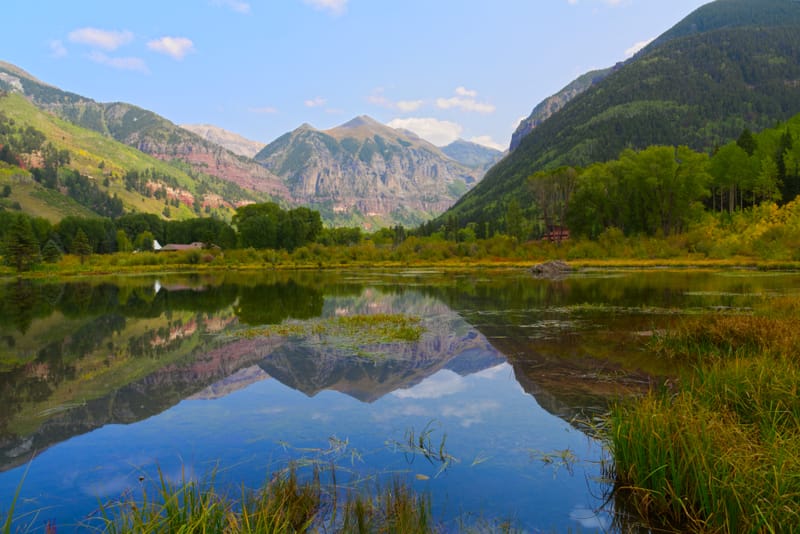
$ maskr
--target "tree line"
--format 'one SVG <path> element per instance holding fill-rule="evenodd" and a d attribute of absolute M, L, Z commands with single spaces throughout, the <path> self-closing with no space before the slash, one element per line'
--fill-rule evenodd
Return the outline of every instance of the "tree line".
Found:
<path fill-rule="evenodd" d="M 116 252 L 152 251 L 156 241 L 160 244 L 186 244 L 200 242 L 207 246 L 222 249 L 250 248 L 285 250 L 289 252 L 311 243 L 318 242 L 328 245 L 348 245 L 360 242 L 363 236 L 359 228 L 324 229 L 319 212 L 303 207 L 285 210 L 273 202 L 242 206 L 238 208 L 231 223 L 216 218 L 204 217 L 179 221 L 165 220 L 153 214 L 129 213 L 114 218 L 69 216 L 54 224 L 43 218 L 0 209 L 0 243 L 5 262 L 19 271 L 28 270 L 41 261 L 55 262 L 65 253 L 75 254 L 83 258 L 91 254 L 108 254 Z"/>
<path fill-rule="evenodd" d="M 710 155 L 684 146 L 652 146 L 640 151 L 625 149 L 616 159 L 582 168 L 566 166 L 535 173 L 528 178 L 527 185 L 533 199 L 532 206 L 521 207 L 516 199 L 508 203 L 501 227 L 501 231 L 520 240 L 545 237 L 560 229 L 567 229 L 574 235 L 595 238 L 610 228 L 617 228 L 627 235 L 667 236 L 681 233 L 704 212 L 730 214 L 767 202 L 788 203 L 800 195 L 800 114 L 787 122 L 755 134 L 745 128 L 736 140 L 715 149 Z M 534 216 L 525 217 L 525 209 Z"/>

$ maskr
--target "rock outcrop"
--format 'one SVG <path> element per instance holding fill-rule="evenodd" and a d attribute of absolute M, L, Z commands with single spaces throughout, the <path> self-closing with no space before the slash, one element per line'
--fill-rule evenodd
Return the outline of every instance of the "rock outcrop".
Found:
<path fill-rule="evenodd" d="M 416 224 L 445 210 L 482 177 L 483 172 L 460 164 L 445 155 L 437 147 L 407 132 L 390 128 L 366 116 L 362 116 L 338 127 L 325 131 L 318 130 L 306 124 L 284 135 L 263 149 L 255 158 L 271 172 L 284 180 L 290 190 L 292 200 L 320 210 L 324 218 L 344 222 L 373 221 L 377 223 L 396 222 Z"/>

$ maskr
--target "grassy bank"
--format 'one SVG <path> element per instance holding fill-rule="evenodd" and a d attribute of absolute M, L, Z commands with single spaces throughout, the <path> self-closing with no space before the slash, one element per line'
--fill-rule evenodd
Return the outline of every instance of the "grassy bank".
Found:
<path fill-rule="evenodd" d="M 747 315 L 721 315 L 693 318 L 653 342 L 659 356 L 690 366 L 674 387 L 667 387 L 634 402 L 619 405 L 612 411 L 610 440 L 614 462 L 618 496 L 631 504 L 656 525 L 681 531 L 704 532 L 792 532 L 800 525 L 800 365 L 797 358 L 800 354 L 800 296 L 764 300 L 762 307 Z"/>
<path fill-rule="evenodd" d="M 262 250 L 194 251 L 163 253 L 118 253 L 102 255 L 92 255 L 82 261 L 77 256 L 67 255 L 54 264 L 41 263 L 29 272 L 17 273 L 9 266 L 0 266 L 0 277 L 52 278 L 64 276 L 82 276 L 176 272 L 213 272 L 218 271 L 352 269 L 374 268 L 385 269 L 427 268 L 456 269 L 491 268 L 527 268 L 534 264 L 566 257 L 552 244 L 539 245 L 533 244 L 522 245 L 500 254 L 462 255 L 451 250 L 453 244 L 428 243 L 422 252 L 403 255 L 391 248 L 379 248 L 372 246 L 340 247 L 326 247 L 319 245 L 289 253 L 285 251 Z M 629 257 L 598 254 L 595 258 L 573 258 L 567 262 L 576 269 L 643 269 L 664 268 L 687 269 L 721 269 L 800 270 L 800 261 L 788 260 L 768 260 L 745 256 L 725 258 L 710 258 L 695 254 L 687 254 L 668 257 Z M 430 254 L 423 252 L 429 249 L 441 251 L 443 246 L 446 253 Z"/>

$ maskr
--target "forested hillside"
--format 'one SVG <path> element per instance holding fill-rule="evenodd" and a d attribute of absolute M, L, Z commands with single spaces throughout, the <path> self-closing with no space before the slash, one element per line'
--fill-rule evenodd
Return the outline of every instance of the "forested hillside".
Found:
<path fill-rule="evenodd" d="M 605 79 L 577 97 L 524 138 L 518 149 L 495 166 L 480 183 L 435 223 L 440 225 L 455 218 L 461 227 L 470 222 L 502 226 L 504 217 L 512 199 L 516 199 L 525 213 L 532 218 L 536 211 L 535 200 L 525 181 L 535 172 L 564 165 L 584 166 L 595 162 L 613 160 L 626 148 L 643 149 L 651 145 L 686 145 L 693 149 L 707 152 L 736 138 L 746 128 L 757 131 L 800 112 L 800 3 L 789 0 L 756 1 L 752 0 L 721 0 L 703 8 L 672 29 L 661 39 Z M 754 24 L 745 25 L 748 12 L 759 11 Z"/>

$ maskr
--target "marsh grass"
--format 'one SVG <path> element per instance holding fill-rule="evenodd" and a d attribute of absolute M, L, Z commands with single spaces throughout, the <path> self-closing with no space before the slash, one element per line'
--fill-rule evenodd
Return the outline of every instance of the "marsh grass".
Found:
<path fill-rule="evenodd" d="M 372 498 L 361 494 L 351 494 L 344 503 L 342 524 L 339 531 L 350 534 L 384 533 L 411 534 L 425 534 L 437 531 L 431 519 L 431 506 L 429 497 L 416 494 L 400 481 L 396 480 L 384 488 L 379 488 Z"/>
<path fill-rule="evenodd" d="M 286 321 L 280 324 L 248 329 L 238 333 L 244 337 L 270 336 L 301 337 L 317 339 L 321 343 L 351 352 L 357 355 L 367 357 L 377 357 L 381 355 L 380 350 L 371 352 L 370 347 L 394 343 L 411 343 L 419 341 L 426 330 L 421 318 L 402 314 L 368 314 L 362 315 L 344 316 L 303 321 Z"/>
<path fill-rule="evenodd" d="M 797 328 L 800 298 L 790 297 L 768 301 L 751 315 L 717 316 L 689 320 L 656 340 L 656 351 L 692 366 L 679 380 L 677 390 L 653 392 L 634 402 L 616 406 L 610 415 L 609 436 L 619 496 L 629 501 L 641 515 L 672 529 L 697 532 L 792 532 L 800 525 L 800 364 L 800 333 Z"/>
<path fill-rule="evenodd" d="M 240 497 L 233 498 L 216 490 L 214 485 L 185 480 L 179 484 L 172 484 L 160 473 L 158 484 L 152 492 L 143 487 L 140 497 L 130 494 L 102 508 L 100 526 L 91 527 L 93 531 L 113 534 L 188 533 L 241 534 L 280 534 L 313 532 L 422 534 L 438 531 L 432 523 L 429 497 L 417 495 L 398 479 L 374 492 L 365 493 L 350 491 L 341 499 L 336 497 L 340 492 L 334 482 L 331 487 L 321 483 L 319 470 L 315 469 L 310 480 L 302 481 L 298 478 L 297 469 L 292 466 L 274 477 L 260 490 L 254 492 L 243 488 Z"/>

